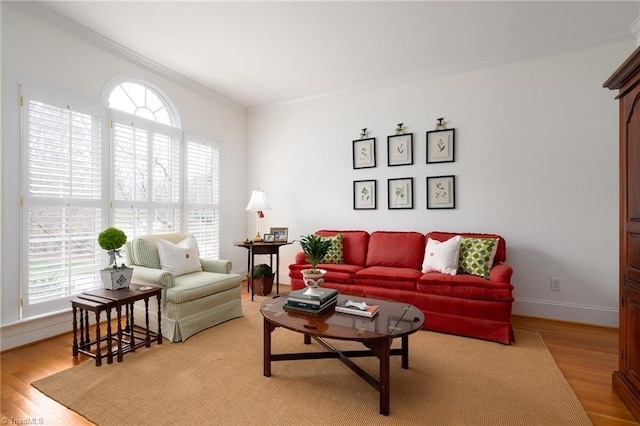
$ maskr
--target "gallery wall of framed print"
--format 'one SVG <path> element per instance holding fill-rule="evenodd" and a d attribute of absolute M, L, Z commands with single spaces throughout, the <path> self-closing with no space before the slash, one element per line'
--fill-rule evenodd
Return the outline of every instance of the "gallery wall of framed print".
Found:
<path fill-rule="evenodd" d="M 388 209 L 413 209 L 413 178 L 399 178 L 397 179 L 388 179 Z"/>
<path fill-rule="evenodd" d="M 413 142 L 412 133 L 404 134 L 389 136 L 387 138 L 388 142 L 387 146 L 388 150 L 388 166 L 392 166 L 409 165 L 413 164 Z"/>
<path fill-rule="evenodd" d="M 370 168 L 376 167 L 376 161 L 375 138 L 366 138 L 366 139 L 353 140 L 353 169 Z"/>
<path fill-rule="evenodd" d="M 358 210 L 377 209 L 377 180 L 362 180 L 353 182 L 353 209 Z"/>
<path fill-rule="evenodd" d="M 426 164 L 434 163 L 455 162 L 455 157 L 454 143 L 455 141 L 455 129 L 447 129 L 443 130 L 427 131 L 426 136 Z"/>
<path fill-rule="evenodd" d="M 273 242 L 288 242 L 288 228 L 282 227 L 271 227 L 270 230 L 270 234 L 273 234 L 274 238 L 273 237 Z"/>
<path fill-rule="evenodd" d="M 455 209 L 455 176 L 450 175 L 448 176 L 435 176 L 426 178 L 427 196 L 427 209 Z"/>

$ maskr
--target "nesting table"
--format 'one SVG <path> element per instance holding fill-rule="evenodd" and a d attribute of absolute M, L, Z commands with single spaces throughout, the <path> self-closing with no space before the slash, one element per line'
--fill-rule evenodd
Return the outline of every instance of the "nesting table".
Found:
<path fill-rule="evenodd" d="M 101 366 L 102 358 L 106 356 L 108 364 L 112 363 L 115 353 L 118 362 L 122 362 L 124 353 L 131 352 L 142 346 L 150 347 L 152 341 L 156 340 L 158 344 L 162 344 L 161 323 L 161 287 L 137 285 L 133 284 L 128 288 L 110 290 L 102 288 L 81 293 L 71 301 L 73 312 L 73 356 L 78 358 L 79 352 L 94 358 L 97 366 Z M 149 298 L 157 297 L 158 321 L 158 333 L 151 331 L 149 327 Z M 134 325 L 134 303 L 143 299 L 145 306 L 145 327 Z M 91 339 L 89 331 L 89 312 L 94 312 L 96 320 L 96 333 L 95 340 Z M 111 313 L 114 308 L 116 313 L 117 330 L 113 333 L 111 323 Z M 106 312 L 106 333 L 102 334 L 101 313 Z M 114 340 L 117 344 L 117 349 L 112 348 Z M 106 349 L 102 348 L 102 342 L 106 343 Z M 81 333 L 78 340 L 78 329 Z M 78 325 L 78 311 L 79 313 L 79 328 Z"/>

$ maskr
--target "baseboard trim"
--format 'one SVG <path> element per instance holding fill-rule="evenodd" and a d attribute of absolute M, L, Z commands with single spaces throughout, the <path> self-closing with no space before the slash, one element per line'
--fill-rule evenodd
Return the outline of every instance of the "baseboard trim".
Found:
<path fill-rule="evenodd" d="M 523 298 L 515 298 L 513 306 L 513 314 L 534 317 L 553 319 L 611 327 L 618 327 L 619 319 L 619 312 L 618 308 L 560 302 L 544 300 Z"/>

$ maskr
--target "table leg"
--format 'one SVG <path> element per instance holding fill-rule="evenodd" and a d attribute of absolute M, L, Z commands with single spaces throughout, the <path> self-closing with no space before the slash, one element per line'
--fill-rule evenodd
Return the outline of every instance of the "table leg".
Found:
<path fill-rule="evenodd" d="M 280 246 L 276 247 L 276 295 L 279 295 L 279 247 Z"/>
<path fill-rule="evenodd" d="M 123 336 L 121 318 L 121 306 L 118 302 L 118 304 L 116 304 L 117 324 L 117 332 L 118 340 L 117 361 L 122 363 L 123 359 L 123 355 L 122 340 Z"/>
<path fill-rule="evenodd" d="M 134 319 L 133 304 L 129 305 L 129 304 L 126 305 L 127 317 L 127 326 L 129 330 L 130 334 L 130 350 L 131 352 L 135 352 L 136 346 L 135 340 L 134 325 Z M 130 316 L 130 324 L 129 321 L 129 314 Z M 130 305 L 130 310 L 129 308 Z"/>
<path fill-rule="evenodd" d="M 273 329 L 271 324 L 265 317 L 263 320 L 263 366 L 264 376 L 269 377 L 271 376 L 271 333 Z"/>
<path fill-rule="evenodd" d="M 107 307 L 106 311 L 107 323 L 107 363 L 112 365 L 113 361 L 112 340 L 111 315 L 111 308 Z"/>
<path fill-rule="evenodd" d="M 157 313 L 158 319 L 158 344 L 162 344 L 161 320 L 161 294 L 159 291 L 156 297 L 157 299 L 158 315 Z"/>
<path fill-rule="evenodd" d="M 408 339 L 409 339 L 408 335 L 403 335 L 401 338 L 401 348 L 402 356 L 401 354 L 402 363 L 402 365 L 401 363 L 403 369 L 408 369 L 408 362 L 409 358 L 408 347 Z"/>
<path fill-rule="evenodd" d="M 72 356 L 76 359 L 79 355 L 78 349 L 77 330 L 78 330 L 77 325 L 77 307 L 74 302 L 73 305 L 73 341 Z"/>
<path fill-rule="evenodd" d="M 250 270 L 250 274 L 251 280 L 250 278 L 251 294 L 251 301 L 254 301 L 254 292 L 253 273 L 255 260 L 254 259 L 255 253 L 254 255 L 253 249 L 250 249 L 251 255 Z"/>
<path fill-rule="evenodd" d="M 390 407 L 390 387 L 390 348 L 392 339 L 388 339 L 388 341 L 380 345 L 380 353 L 379 357 L 380 363 L 380 414 L 388 416 Z"/>
<path fill-rule="evenodd" d="M 91 343 L 89 328 L 88 310 L 84 310 L 84 331 L 85 335 L 84 338 L 84 342 L 87 346 L 87 350 L 91 351 L 90 350 L 91 346 L 90 341 Z M 82 328 L 81 330 L 81 335 L 82 333 Z M 82 313 L 81 312 L 81 317 L 82 317 Z"/>
<path fill-rule="evenodd" d="M 100 310 L 96 308 L 96 362 L 96 366 L 101 366 L 101 356 L 100 338 L 101 340 L 100 331 Z"/>
<path fill-rule="evenodd" d="M 151 342 L 149 326 L 149 297 L 145 297 L 144 299 L 145 309 L 145 316 L 146 336 L 146 345 L 145 345 L 147 348 L 151 346 Z"/>

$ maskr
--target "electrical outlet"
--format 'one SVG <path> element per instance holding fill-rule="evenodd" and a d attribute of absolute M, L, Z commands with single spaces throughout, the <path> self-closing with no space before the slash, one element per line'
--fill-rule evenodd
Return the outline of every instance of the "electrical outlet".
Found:
<path fill-rule="evenodd" d="M 551 278 L 551 290 L 560 292 L 561 290 L 560 279 L 558 278 Z"/>

